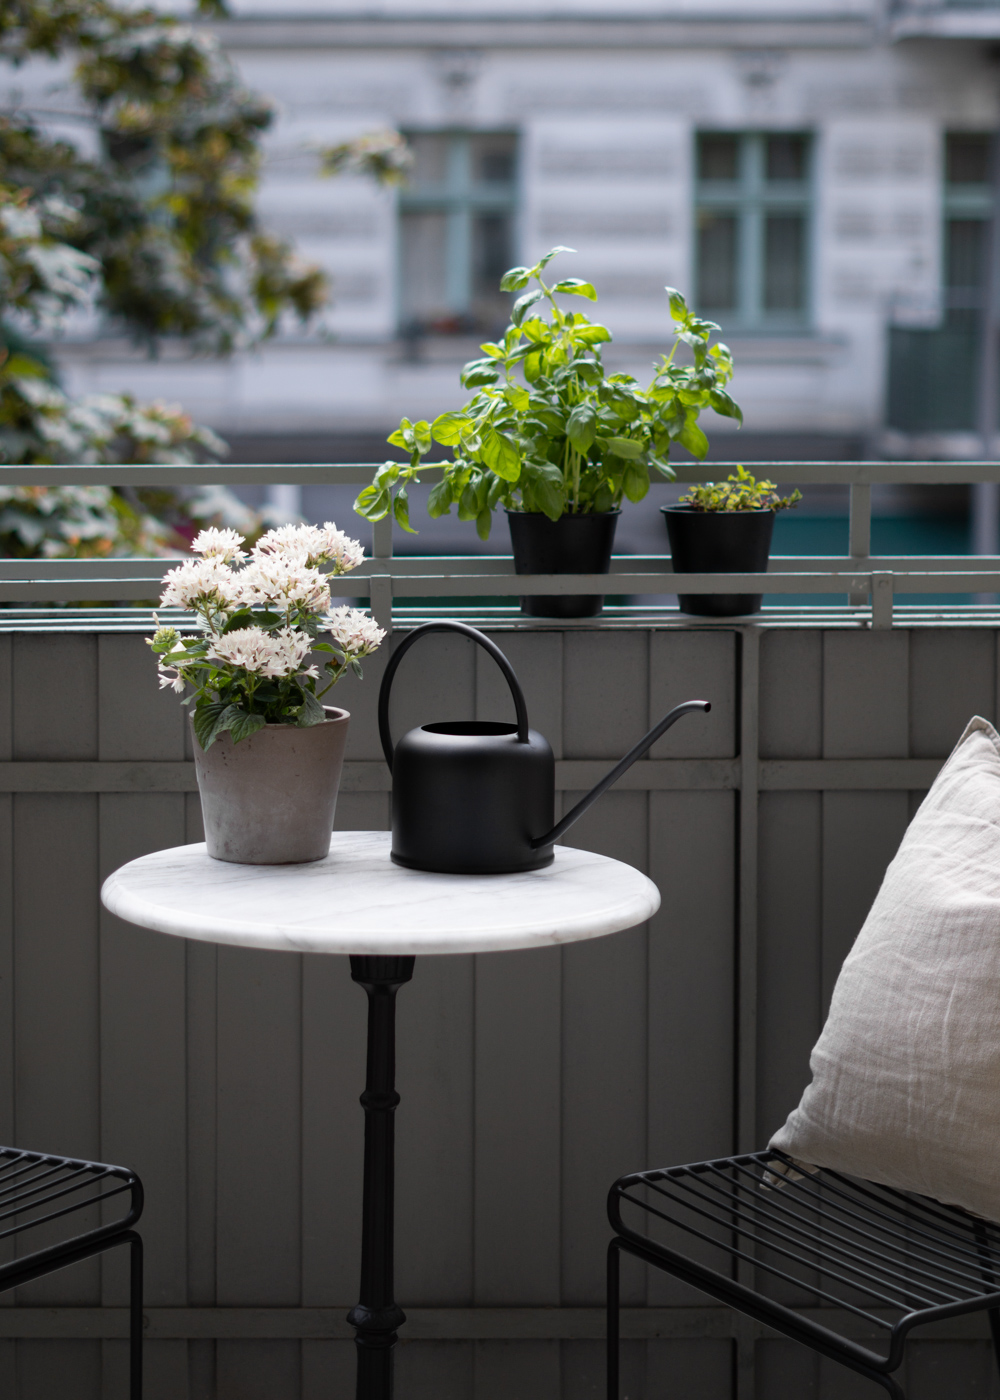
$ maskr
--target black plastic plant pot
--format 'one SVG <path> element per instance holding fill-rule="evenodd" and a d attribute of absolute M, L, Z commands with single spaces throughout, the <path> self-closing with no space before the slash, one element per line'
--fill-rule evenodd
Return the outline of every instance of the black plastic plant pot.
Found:
<path fill-rule="evenodd" d="M 608 573 L 619 511 L 583 514 L 567 514 L 554 521 L 544 514 L 507 511 L 515 569 L 517 574 Z M 604 595 L 567 595 L 521 596 L 521 611 L 528 616 L 558 618 L 594 617 L 602 611 Z"/>
<path fill-rule="evenodd" d="M 660 507 L 665 518 L 675 573 L 766 573 L 775 517 L 774 510 L 733 511 L 698 511 L 685 506 Z M 724 617 L 751 614 L 761 610 L 763 595 L 713 594 L 679 594 L 679 610 L 690 615 Z"/>

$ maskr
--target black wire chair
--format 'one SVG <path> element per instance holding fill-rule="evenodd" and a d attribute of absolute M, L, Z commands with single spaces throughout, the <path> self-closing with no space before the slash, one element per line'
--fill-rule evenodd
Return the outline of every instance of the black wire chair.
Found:
<path fill-rule="evenodd" d="M 127 1168 L 10 1148 L 0 1148 L 0 1250 L 0 1291 L 6 1291 L 120 1245 L 130 1246 L 130 1339 L 129 1400 L 142 1400 L 143 1258 L 141 1237 L 133 1229 L 143 1210 L 143 1188 L 137 1175 Z M 96 1224 L 78 1234 L 67 1237 L 65 1229 L 79 1212 L 90 1211 L 95 1221 L 108 1214 L 108 1208 L 99 1204 L 118 1197 L 122 1206 L 129 1207 L 115 1219 Z"/>
<path fill-rule="evenodd" d="M 609 1191 L 608 1214 L 615 1235 L 608 1248 L 607 1337 L 607 1397 L 619 1400 L 619 1265 L 622 1250 L 680 1279 L 784 1335 L 870 1378 L 897 1400 L 906 1399 L 892 1373 L 899 1368 L 910 1332 L 923 1324 L 984 1309 L 988 1314 L 995 1355 L 1000 1365 L 1000 1227 L 948 1205 L 828 1170 L 801 1171 L 781 1152 L 767 1151 L 622 1176 Z M 874 1350 L 834 1329 L 853 1318 L 863 1320 L 865 1333 L 885 1338 L 885 1346 Z"/>

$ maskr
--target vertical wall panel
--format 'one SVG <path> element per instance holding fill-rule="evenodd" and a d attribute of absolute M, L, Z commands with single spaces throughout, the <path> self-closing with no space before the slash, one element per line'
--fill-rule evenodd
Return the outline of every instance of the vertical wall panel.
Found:
<path fill-rule="evenodd" d="M 822 926 L 822 800 L 819 793 L 763 793 L 760 799 L 758 1018 L 758 1143 L 763 1147 L 796 1104 L 809 1078 L 809 1055 L 822 1025 L 821 968 Z"/>
<path fill-rule="evenodd" d="M 184 730 L 190 710 L 178 703 L 178 696 L 171 690 L 159 688 L 154 658 L 142 635 L 124 634 L 98 636 L 98 714 L 99 758 L 104 761 L 127 759 L 178 761 L 184 758 Z"/>
<path fill-rule="evenodd" d="M 734 870 L 736 805 L 733 793 L 663 792 L 650 795 L 650 873 L 661 892 L 662 906 L 650 925 L 648 961 L 648 1151 L 643 1166 L 662 1166 L 726 1154 L 732 1150 L 734 1119 L 735 874 Z M 657 1305 L 701 1302 L 682 1285 L 651 1269 L 647 1302 Z M 638 1168 L 622 1163 L 614 1175 Z"/>
<path fill-rule="evenodd" d="M 20 794 L 14 800 L 15 862 L 14 904 L 17 938 L 15 953 L 15 1145 L 99 1160 L 100 1152 L 98 801 L 95 794 L 63 795 Z M 26 1301 L 98 1303 L 98 1262 L 90 1262 L 40 1280 L 18 1292 Z"/>
<path fill-rule="evenodd" d="M 357 1300 L 360 1275 L 360 1223 L 363 1152 L 363 1112 L 359 1103 L 365 1080 L 367 998 L 362 988 L 351 980 L 348 958 L 328 955 L 308 955 L 303 958 L 302 1169 L 302 1299 L 305 1306 L 353 1305 Z"/>
<path fill-rule="evenodd" d="M 563 700 L 563 634 L 554 630 L 524 633 L 502 632 L 492 634 L 492 638 L 511 662 L 525 696 L 531 727 L 544 735 L 557 758 L 562 756 Z M 515 712 L 509 689 L 501 671 L 481 647 L 476 650 L 476 717 L 481 720 L 515 721 Z"/>
<path fill-rule="evenodd" d="M 469 639 L 453 634 L 429 634 L 415 643 L 399 666 L 393 682 L 390 706 L 391 727 L 394 740 L 410 729 L 427 723 L 474 718 L 475 712 L 475 684 L 478 646 Z M 393 642 L 397 647 L 404 638 L 401 633 Z M 377 692 L 373 692 L 372 703 L 377 705 Z M 374 757 L 381 757 L 380 747 Z"/>
<path fill-rule="evenodd" d="M 217 974 L 218 952 L 217 946 L 190 940 L 185 950 L 187 1107 L 186 1130 L 187 1151 L 186 1196 L 188 1298 L 193 1306 L 210 1306 L 216 1302 L 217 1108 Z"/>
<path fill-rule="evenodd" d="M 915 757 L 944 757 L 951 751 L 971 717 L 976 713 L 992 720 L 995 708 L 995 638 L 991 631 L 968 628 L 950 629 L 914 630 L 910 638 L 910 706 L 911 754 Z"/>
<path fill-rule="evenodd" d="M 904 630 L 880 631 L 830 631 L 824 633 L 823 755 L 828 758 L 904 757 L 908 751 L 908 654 L 910 633 Z"/>
<path fill-rule="evenodd" d="M 397 1177 L 397 1295 L 414 1305 L 471 1304 L 473 1291 L 473 1206 L 474 1042 L 473 1009 L 474 961 L 472 955 L 418 957 L 413 980 L 398 992 L 397 1031 L 397 1087 L 402 1099 L 396 1115 Z"/>
<path fill-rule="evenodd" d="M 648 634 L 640 631 L 574 632 L 566 632 L 564 639 L 564 711 L 563 754 L 564 758 L 620 758 L 648 728 Z"/>
<path fill-rule="evenodd" d="M 301 1345 L 298 1341 L 270 1340 L 248 1340 L 232 1341 L 220 1340 L 217 1344 L 217 1400 L 301 1400 Z"/>
<path fill-rule="evenodd" d="M 479 955 L 475 964 L 475 1301 L 477 1305 L 558 1305 L 560 1285 L 561 1057 L 561 949 L 553 948 Z"/>
<path fill-rule="evenodd" d="M 822 752 L 823 714 L 823 637 L 819 631 L 776 629 L 762 633 L 760 654 L 759 749 L 760 758 L 819 758 Z"/>
<path fill-rule="evenodd" d="M 12 668 L 13 686 L 13 758 L 23 760 L 93 760 L 98 758 L 97 636 L 69 633 L 14 635 Z"/>
<path fill-rule="evenodd" d="M 908 821 L 908 794 L 904 792 L 830 792 L 823 794 L 823 867 L 822 890 L 823 909 L 822 984 L 821 996 L 824 1018 L 840 967 L 861 928 L 878 891 L 888 865 L 898 848 Z"/>
<path fill-rule="evenodd" d="M 690 715 L 678 722 L 650 751 L 650 758 L 709 757 L 732 757 L 736 751 L 736 633 L 729 631 L 659 631 L 650 633 L 650 686 L 649 725 L 654 724 L 678 703 L 693 699 L 710 700 L 713 709 L 706 715 Z"/>
<path fill-rule="evenodd" d="M 217 1295 L 218 1304 L 299 1305 L 301 1295 L 301 1072 L 301 958 L 295 954 L 222 947 L 218 948 Z M 224 1394 L 220 1349 L 220 1400 Z"/>
<path fill-rule="evenodd" d="M 517 1341 L 477 1342 L 474 1349 L 474 1400 L 557 1400 L 560 1394 L 560 1343 L 553 1340 Z"/>
<path fill-rule="evenodd" d="M 137 1169 L 147 1192 L 142 1231 L 147 1245 L 145 1295 L 149 1305 L 181 1306 L 187 1298 L 186 1230 L 186 1186 L 185 941 L 130 926 L 101 909 L 101 1155 L 105 1159 Z M 183 795 L 103 794 L 100 799 L 101 874 L 105 877 L 125 862 L 154 850 L 183 843 Z M 105 1302 L 125 1305 L 128 1297 L 124 1277 L 113 1298 L 105 1289 Z"/>
<path fill-rule="evenodd" d="M 646 1159 L 646 1033 L 647 936 L 645 927 L 563 947 L 562 1155 L 563 1165 L 562 1222 L 562 1302 L 566 1305 L 599 1303 L 604 1298 L 607 1227 L 604 1203 L 610 1182 Z M 570 831 L 567 844 L 594 849 L 644 869 L 647 862 L 647 795 L 612 790 Z M 567 804 L 579 800 L 575 794 L 566 794 Z M 624 1292 L 634 1297 L 632 1286 Z"/>

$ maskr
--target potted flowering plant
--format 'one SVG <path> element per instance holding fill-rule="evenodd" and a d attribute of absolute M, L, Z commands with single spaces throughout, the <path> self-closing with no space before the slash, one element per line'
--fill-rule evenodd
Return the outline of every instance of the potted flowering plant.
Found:
<path fill-rule="evenodd" d="M 435 518 L 457 506 L 459 518 L 475 522 L 480 538 L 489 538 L 494 509 L 505 507 L 517 573 L 608 572 L 618 513 L 624 498 L 638 502 L 648 493 L 651 469 L 667 479 L 675 477 L 667 459 L 675 442 L 701 461 L 709 445 L 697 419 L 705 408 L 743 421 L 740 409 L 725 388 L 734 370 L 728 348 L 710 340 L 718 326 L 691 313 L 679 291 L 666 287 L 676 342 L 645 387 L 628 374 L 606 372 L 599 347 L 613 338 L 609 329 L 559 305 L 562 296 L 597 301 L 595 286 L 576 277 L 548 283 L 542 273 L 556 254 L 573 250 L 556 247 L 532 267 L 513 267 L 501 280 L 501 290 L 519 293 L 503 340 L 482 345 L 484 356 L 465 365 L 461 378 L 463 386 L 477 391 L 461 410 L 443 413 L 432 423 L 404 421 L 388 441 L 410 453 L 410 463 L 385 462 L 354 504 L 359 514 L 374 522 L 393 510 L 397 523 L 410 530 L 406 487 L 417 479 L 434 441 L 454 450 L 454 461 L 425 464 L 443 468 L 443 478 L 430 493 L 427 510 Z M 539 616 L 589 616 L 601 611 L 601 596 L 522 598 L 522 610 Z M 674 356 L 682 343 L 690 351 L 691 364 L 679 364 Z"/>
<path fill-rule="evenodd" d="M 677 505 L 661 507 L 666 521 L 674 573 L 759 573 L 766 572 L 776 512 L 793 507 L 803 498 L 797 489 L 789 497 L 780 497 L 773 481 L 755 479 L 741 464 L 723 483 L 710 482 L 693 485 Z M 763 595 L 678 595 L 681 612 L 705 616 L 738 616 L 760 611 Z"/>
<path fill-rule="evenodd" d="M 195 759 L 209 856 L 254 865 L 318 860 L 328 853 L 349 719 L 348 711 L 322 705 L 323 697 L 349 669 L 361 676 L 361 660 L 377 648 L 386 634 L 367 614 L 347 607 L 332 608 L 329 584 L 321 566 L 332 565 L 332 574 L 345 574 L 363 561 L 363 548 L 329 522 L 324 526 L 283 526 L 263 534 L 248 556 L 235 529 L 204 529 L 191 544 L 196 556 L 166 574 L 160 606 L 193 610 L 200 630 L 185 637 L 173 626 L 160 626 L 149 642 L 158 662 L 160 685 L 186 695 L 195 736 Z M 309 653 L 318 654 L 324 675 Z"/>

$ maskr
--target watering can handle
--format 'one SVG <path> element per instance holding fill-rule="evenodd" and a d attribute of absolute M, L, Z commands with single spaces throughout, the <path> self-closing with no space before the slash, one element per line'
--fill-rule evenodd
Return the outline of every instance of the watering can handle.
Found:
<path fill-rule="evenodd" d="M 498 665 L 508 683 L 515 706 L 517 721 L 517 738 L 520 743 L 528 743 L 529 728 L 526 704 L 519 682 L 506 656 L 486 635 L 470 625 L 455 621 L 443 620 L 420 625 L 393 652 L 384 673 L 379 693 L 378 716 L 380 738 L 388 767 L 392 773 L 394 752 L 389 723 L 389 701 L 392 682 L 396 671 L 405 653 L 423 635 L 438 631 L 455 631 L 468 637 L 484 648 Z"/>

